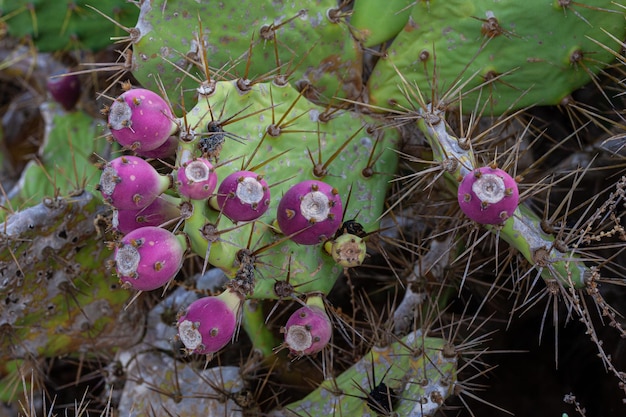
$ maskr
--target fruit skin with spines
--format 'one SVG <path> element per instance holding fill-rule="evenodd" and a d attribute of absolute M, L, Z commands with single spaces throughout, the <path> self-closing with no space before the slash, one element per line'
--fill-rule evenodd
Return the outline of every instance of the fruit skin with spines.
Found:
<path fill-rule="evenodd" d="M 231 341 L 236 331 L 239 312 L 243 301 L 239 294 L 227 289 L 219 295 L 200 298 L 189 305 L 179 316 L 177 321 L 178 337 L 185 347 L 188 353 L 205 354 L 209 355 L 218 352 Z"/>
<path fill-rule="evenodd" d="M 281 231 L 296 243 L 306 245 L 314 245 L 323 242 L 333 236 L 341 224 L 342 212 L 342 202 L 338 192 L 335 188 L 324 182 L 316 180 L 307 180 L 294 185 L 283 195 L 277 208 L 277 221 Z"/>
<path fill-rule="evenodd" d="M 502 224 L 513 215 L 519 203 L 519 191 L 516 181 L 505 171 L 496 167 L 487 166 L 477 168 L 465 175 L 460 184 L 457 192 L 459 205 L 464 213 L 471 219 L 481 224 L 490 225 Z"/>
<path fill-rule="evenodd" d="M 312 295 L 307 298 L 306 305 L 298 309 L 290 316 L 285 325 L 284 330 L 284 345 L 289 349 L 292 354 L 300 356 L 316 354 L 326 347 L 331 339 L 333 327 L 325 308 L 323 298 L 319 295 Z"/>
<path fill-rule="evenodd" d="M 116 246 L 114 258 L 117 275 L 121 282 L 123 287 L 144 291 L 150 291 L 162 287 L 175 277 L 182 266 L 184 255 L 187 248 L 187 243 L 185 235 L 176 235 L 165 229 L 153 226 L 146 226 L 132 231 L 123 237 Z"/>
<path fill-rule="evenodd" d="M 108 110 L 108 126 L 114 139 L 122 146 L 137 151 L 152 151 L 162 146 L 178 129 L 168 103 L 158 94 L 150 90 L 142 88 L 133 88 L 124 92 L 113 102 Z"/>
<path fill-rule="evenodd" d="M 271 195 L 269 187 L 266 180 L 254 172 L 250 171 L 238 171 L 229 175 L 222 180 L 218 189 L 216 199 L 217 205 L 223 214 L 235 222 L 255 220 L 264 214 L 269 208 Z"/>
<path fill-rule="evenodd" d="M 161 175 L 149 163 L 139 157 L 129 155 L 115 158 L 104 165 L 97 188 L 102 195 L 105 201 L 120 210 L 136 210 L 144 208 L 151 204 L 158 196 L 170 188 L 171 182 L 170 177 Z"/>

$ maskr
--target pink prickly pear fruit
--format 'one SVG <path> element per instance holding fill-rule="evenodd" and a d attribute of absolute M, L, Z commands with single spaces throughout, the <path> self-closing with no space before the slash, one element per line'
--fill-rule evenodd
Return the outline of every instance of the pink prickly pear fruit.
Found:
<path fill-rule="evenodd" d="M 516 181 L 506 172 L 498 168 L 487 166 L 475 169 L 466 175 L 461 182 L 458 189 L 458 202 L 463 212 L 471 219 L 481 224 L 490 225 L 501 224 L 512 216 L 519 203 L 519 193 Z"/>
<path fill-rule="evenodd" d="M 65 74 L 61 73 L 47 79 L 47 88 L 52 98 L 57 102 L 62 105 L 65 110 L 69 111 L 73 110 L 81 94 L 81 86 L 79 78 L 76 74 Z"/>
<path fill-rule="evenodd" d="M 149 226 L 133 230 L 122 238 L 115 250 L 114 257 L 117 274 L 124 287 L 144 291 L 150 291 L 161 287 L 176 276 L 182 265 L 187 243 L 183 235 L 175 235 L 167 230 L 157 227 Z"/>
<path fill-rule="evenodd" d="M 308 180 L 299 183 L 290 188 L 284 195 L 279 203 L 277 211 L 277 222 L 282 232 L 286 235 L 291 235 L 291 240 L 297 243 L 305 245 L 313 245 L 332 237 L 341 225 L 342 211 L 342 202 L 337 190 L 328 184 L 317 180 Z"/>
<path fill-rule="evenodd" d="M 237 294 L 228 289 L 219 295 L 201 298 L 189 305 L 179 317 L 177 322 L 178 336 L 184 345 L 188 353 L 207 354 L 212 354 L 217 352 L 227 345 L 232 339 L 237 327 L 237 315 L 243 299 Z"/>
<path fill-rule="evenodd" d="M 314 296 L 307 298 L 307 305 L 296 310 L 289 318 L 284 328 L 284 345 L 289 348 L 290 352 L 299 356 L 307 355 L 311 355 L 321 351 L 329 342 L 332 334 L 332 325 L 324 307 L 323 302 L 320 296 Z"/>
<path fill-rule="evenodd" d="M 152 226 L 159 226 L 167 222 L 180 216 L 180 211 L 177 205 L 162 197 L 158 197 L 151 204 L 144 208 L 137 210 L 118 210 L 116 208 L 113 212 L 112 225 L 113 229 L 121 233 L 126 234 L 141 227 Z"/>
<path fill-rule="evenodd" d="M 165 143 L 169 137 L 177 131 L 178 127 L 168 104 L 161 96 L 149 90 L 141 88 L 127 90 L 113 102 L 108 113 L 108 124 L 114 139 L 121 145 L 133 150 L 148 151 L 156 149 Z"/>
<path fill-rule="evenodd" d="M 231 174 L 222 181 L 218 189 L 217 203 L 222 213 L 235 222 L 242 221 L 249 221 L 257 219 L 265 213 L 269 207 L 270 203 L 270 192 L 268 184 L 262 177 L 255 173 L 250 171 L 239 171 Z"/>
<path fill-rule="evenodd" d="M 145 158 L 164 159 L 169 157 L 173 157 L 176 153 L 178 146 L 178 137 L 172 134 L 162 145 L 157 148 L 152 150 L 138 149 L 134 152 L 138 155 Z"/>
<path fill-rule="evenodd" d="M 204 200 L 209 198 L 213 193 L 217 185 L 218 178 L 213 166 L 207 158 L 197 158 L 183 163 L 181 167 L 177 170 L 177 176 L 176 185 L 180 195 L 195 200 Z"/>
<path fill-rule="evenodd" d="M 112 160 L 104 166 L 99 183 L 96 188 L 100 191 L 105 201 L 120 210 L 138 210 L 146 207 L 152 203 L 156 198 L 170 187 L 170 179 L 166 176 L 162 176 L 147 162 L 139 157 L 131 156 L 122 156 Z"/>

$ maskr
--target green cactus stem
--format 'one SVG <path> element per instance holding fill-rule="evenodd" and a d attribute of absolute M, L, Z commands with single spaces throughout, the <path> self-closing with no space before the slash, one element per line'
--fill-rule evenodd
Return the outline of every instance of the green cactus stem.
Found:
<path fill-rule="evenodd" d="M 0 294 L 5 301 L 0 309 L 0 325 L 8 335 L 0 338 L 0 359 L 4 362 L 12 359 L 34 357 L 53 357 L 86 350 L 105 351 L 135 343 L 140 333 L 137 328 L 141 321 L 136 319 L 138 305 L 125 311 L 124 306 L 131 294 L 119 290 L 117 282 L 105 265 L 112 253 L 98 234 L 93 223 L 104 214 L 103 208 L 91 194 L 84 192 L 66 198 L 46 199 L 40 204 L 10 215 L 6 222 L 0 225 L 0 258 L 7 261 L 0 270 Z"/>
<path fill-rule="evenodd" d="M 389 40 L 396 36 L 405 26 L 411 13 L 412 7 L 417 3 L 410 0 L 394 0 L 390 1 L 368 0 L 355 0 L 350 20 L 350 24 L 357 32 L 356 36 L 359 38 L 365 47 L 373 47 Z"/>

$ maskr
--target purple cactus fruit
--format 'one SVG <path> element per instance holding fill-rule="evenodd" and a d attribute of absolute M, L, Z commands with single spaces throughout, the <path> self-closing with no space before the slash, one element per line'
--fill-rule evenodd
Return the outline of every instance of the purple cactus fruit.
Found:
<path fill-rule="evenodd" d="M 198 200 L 208 199 L 213 193 L 217 185 L 218 178 L 213 166 L 207 158 L 197 158 L 183 163 L 181 167 L 177 170 L 177 178 L 176 185 L 178 190 L 181 195 L 191 199 Z"/>
<path fill-rule="evenodd" d="M 231 174 L 222 181 L 218 189 L 217 202 L 220 209 L 226 216 L 235 222 L 242 221 L 249 221 L 257 219 L 265 213 L 269 207 L 270 203 L 270 192 L 269 187 L 266 181 L 256 173 L 249 171 L 239 171 Z"/>
<path fill-rule="evenodd" d="M 178 137 L 172 134 L 162 145 L 157 148 L 152 150 L 138 149 L 136 150 L 136 154 L 140 156 L 145 158 L 164 159 L 169 157 L 173 157 L 176 153 L 178 146 Z"/>
<path fill-rule="evenodd" d="M 497 225 L 502 223 L 512 216 L 519 203 L 519 193 L 516 181 L 507 173 L 501 169 L 485 166 L 472 171 L 464 177 L 458 189 L 458 202 L 463 212 L 471 219 L 481 224 Z"/>
<path fill-rule="evenodd" d="M 123 287 L 144 291 L 150 291 L 161 287 L 176 276 L 182 265 L 183 257 L 187 246 L 184 235 L 175 235 L 167 230 L 157 227 L 149 226 L 140 228 L 130 232 L 121 239 L 120 244 L 116 247 L 114 257 L 117 273 Z"/>
<path fill-rule="evenodd" d="M 278 206 L 277 213 L 277 221 L 280 228 L 285 235 L 292 235 L 291 239 L 298 244 L 313 245 L 333 236 L 341 224 L 342 212 L 342 202 L 337 190 L 328 184 L 315 180 L 308 180 L 299 183 L 290 188 L 283 196 Z"/>
<path fill-rule="evenodd" d="M 177 323 L 178 331 L 178 336 L 189 353 L 208 354 L 216 353 L 231 341 L 236 330 L 238 312 L 242 302 L 241 297 L 228 289 L 219 295 L 201 298 L 191 303 L 180 316 Z"/>
<path fill-rule="evenodd" d="M 63 106 L 66 111 L 71 111 L 77 103 L 81 93 L 81 86 L 79 78 L 76 74 L 59 73 L 54 75 L 54 76 L 47 79 L 47 88 L 54 100 Z"/>
<path fill-rule="evenodd" d="M 131 156 L 121 156 L 107 163 L 104 168 L 97 188 L 108 203 L 120 210 L 137 210 L 148 206 L 162 193 L 170 187 L 170 177 L 160 175 L 149 163 L 139 157 Z"/>
<path fill-rule="evenodd" d="M 307 306 L 302 307 L 295 311 L 289 318 L 284 329 L 284 345 L 289 348 L 290 352 L 299 356 L 306 355 L 311 355 L 320 351 L 329 343 L 332 333 L 332 326 L 329 318 L 323 307 L 323 303 L 311 303 L 307 299 Z M 320 296 L 314 296 L 313 298 L 321 300 Z"/>
<path fill-rule="evenodd" d="M 134 150 L 147 151 L 153 150 L 164 144 L 170 136 L 174 134 L 178 128 L 168 104 L 164 99 L 157 94 L 147 89 L 137 88 L 126 91 L 113 102 L 109 110 L 108 121 L 112 136 L 120 145 Z"/>
<path fill-rule="evenodd" d="M 146 207 L 138 210 L 114 210 L 112 222 L 113 229 L 121 233 L 126 234 L 141 227 L 152 226 L 158 226 L 180 216 L 180 211 L 177 205 L 164 198 L 159 197 Z"/>

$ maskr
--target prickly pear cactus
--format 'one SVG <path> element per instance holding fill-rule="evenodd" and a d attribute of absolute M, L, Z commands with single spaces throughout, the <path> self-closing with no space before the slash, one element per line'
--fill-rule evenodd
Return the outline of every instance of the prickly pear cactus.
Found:
<path fill-rule="evenodd" d="M 462 104 L 464 112 L 497 114 L 535 104 L 554 104 L 585 83 L 612 60 L 624 35 L 624 13 L 614 2 L 594 0 L 589 3 L 531 1 L 522 8 L 506 1 L 413 2 L 405 0 L 380 1 L 242 2 L 145 0 L 126 4 L 140 12 L 135 27 L 123 21 L 132 49 L 124 49 L 125 64 L 142 86 L 122 85 L 127 90 L 103 110 L 112 137 L 122 148 L 112 153 L 90 117 L 80 112 L 48 119 L 48 142 L 6 205 L 23 209 L 5 217 L 1 234 L 0 294 L 7 301 L 0 308 L 1 389 L 12 384 L 24 362 L 62 355 L 118 351 L 116 361 L 129 375 L 117 412 L 135 415 L 154 413 L 205 415 L 259 411 L 274 416 L 327 415 L 434 415 L 448 398 L 467 389 L 458 380 L 462 349 L 455 327 L 466 319 L 448 321 L 449 301 L 473 272 L 472 253 L 491 232 L 519 252 L 507 258 L 536 269 L 554 293 L 569 296 L 571 310 L 580 314 L 576 290 L 591 290 L 593 269 L 587 259 L 557 242 L 518 188 L 519 179 L 502 167 L 480 163 L 490 157 L 467 139 L 455 137 L 445 116 L 451 105 Z M 21 6 L 0 6 L 13 36 L 32 36 L 39 49 L 73 47 L 76 41 L 96 50 L 101 29 L 87 26 L 80 13 L 89 10 L 82 3 L 52 4 L 37 1 Z M 433 215 L 452 227 L 439 231 L 404 215 L 389 198 L 390 184 L 397 177 L 399 149 L 405 140 L 415 146 L 414 133 L 421 133 L 419 147 L 428 147 L 428 173 L 437 172 L 427 204 L 448 207 Z M 372 252 L 392 268 L 394 284 L 364 292 L 353 273 Z M 389 235 L 405 233 L 398 227 L 381 229 L 380 218 L 390 211 L 395 223 L 425 229 L 398 243 Z M 282 392 L 302 369 L 316 369 L 306 393 Z M 260 382 L 254 395 L 272 390 L 273 379 L 281 381 L 270 401 L 249 398 L 250 379 Z M 456 234 L 465 227 L 486 232 L 474 242 Z M 457 275 L 455 261 L 468 259 L 464 272 L 447 282 L 444 274 Z M 63 22 L 57 39 L 54 34 L 42 17 Z M 140 306 L 158 303 L 145 326 Z M 105 238 L 93 226 L 102 216 L 107 218 Z M 108 1 L 99 8 L 117 20 L 127 9 L 107 11 Z M 209 275 L 220 276 L 217 285 L 200 283 Z M 101 172 L 97 172 L 90 154 L 100 155 Z M 398 265 L 414 271 L 409 278 L 401 277 Z M 215 354 L 224 364 L 207 369 Z M 481 338 L 461 342 L 474 350 Z M 466 330 L 473 335 L 478 312 Z M 398 306 L 396 298 L 400 287 L 406 294 Z M 198 379 L 212 382 L 195 390 Z M 399 192 L 414 201 L 411 190 Z M 488 291 L 501 291 L 497 281 Z"/>
<path fill-rule="evenodd" d="M 86 1 L 57 1 L 35 0 L 31 1 L 15 0 L 1 0 L 0 5 L 0 21 L 6 24 L 10 35 L 19 39 L 29 39 L 34 43 L 39 51 L 50 52 L 63 50 L 86 49 L 95 51 L 110 45 L 111 37 L 124 35 L 123 31 L 112 22 L 105 19 L 95 11 L 87 6 L 91 5 L 123 26 L 133 25 L 137 18 L 138 9 L 133 3 L 116 0 L 105 0 L 94 3 Z"/>
<path fill-rule="evenodd" d="M 594 0 L 580 4 L 575 2 L 532 0 L 520 6 L 511 1 L 480 0 L 476 1 L 455 0 L 444 2 L 416 2 L 406 25 L 393 41 L 383 58 L 377 63 L 368 82 L 369 99 L 372 105 L 388 109 L 411 108 L 410 102 L 416 99 L 399 87 L 405 83 L 416 86 L 426 98 L 432 90 L 447 102 L 455 101 L 462 97 L 463 111 L 468 112 L 484 109 L 488 114 L 501 115 L 504 111 L 536 105 L 557 104 L 574 90 L 589 82 L 597 72 L 614 60 L 620 46 L 614 39 L 622 39 L 625 33 L 623 10 L 613 1 Z"/>

